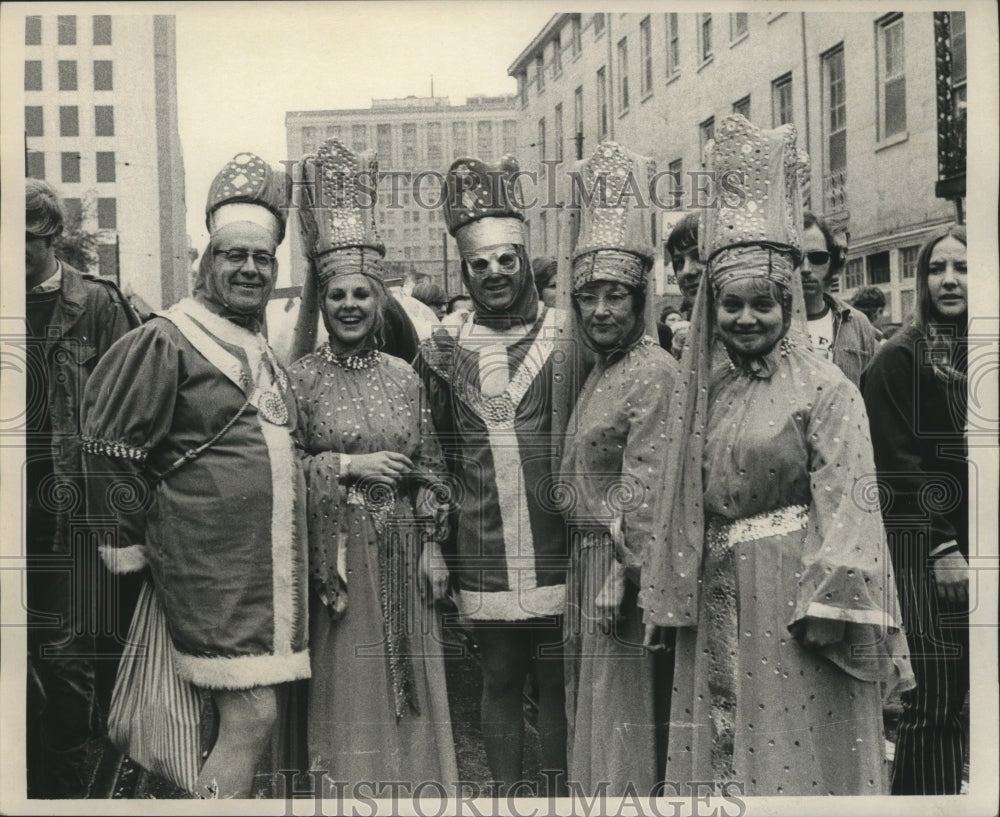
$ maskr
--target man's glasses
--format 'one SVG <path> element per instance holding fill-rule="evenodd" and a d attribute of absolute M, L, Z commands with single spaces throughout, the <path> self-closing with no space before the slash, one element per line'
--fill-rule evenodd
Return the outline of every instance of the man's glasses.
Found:
<path fill-rule="evenodd" d="M 494 253 L 488 256 L 467 256 L 464 260 L 473 274 L 480 276 L 487 274 L 494 260 L 497 264 L 502 274 L 513 274 L 518 271 L 520 259 L 516 253 L 510 252 L 504 252 L 498 255 Z"/>
<path fill-rule="evenodd" d="M 825 251 L 812 251 L 805 254 L 811 266 L 824 266 L 828 264 L 830 260 L 830 253 Z"/>
<path fill-rule="evenodd" d="M 227 250 L 214 250 L 215 255 L 220 255 L 224 256 L 227 262 L 239 268 L 244 266 L 248 258 L 252 257 L 254 265 L 257 271 L 262 272 L 269 272 L 273 269 L 275 261 L 275 256 L 263 251 L 252 252 L 242 249 L 231 249 Z"/>

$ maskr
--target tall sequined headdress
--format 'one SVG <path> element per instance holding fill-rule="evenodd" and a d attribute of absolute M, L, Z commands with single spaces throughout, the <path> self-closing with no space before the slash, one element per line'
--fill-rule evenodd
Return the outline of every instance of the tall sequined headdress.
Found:
<path fill-rule="evenodd" d="M 701 258 L 707 259 L 709 278 L 716 291 L 731 280 L 743 277 L 767 277 L 787 288 L 801 250 L 802 201 L 800 183 L 808 159 L 797 147 L 795 126 L 787 124 L 772 130 L 761 130 L 741 115 L 735 114 L 722 120 L 714 141 L 707 146 L 708 167 L 720 192 L 717 205 L 704 210 L 699 232 Z"/>
<path fill-rule="evenodd" d="M 518 180 L 518 162 L 513 156 L 504 156 L 498 166 L 491 166 L 476 158 L 459 158 L 450 167 L 443 182 L 444 214 L 449 233 L 456 239 L 460 254 L 474 252 L 482 248 L 506 243 L 524 245 L 523 228 L 522 198 Z"/>
<path fill-rule="evenodd" d="M 233 157 L 215 177 L 210 187 L 206 207 L 206 223 L 209 233 L 213 234 L 226 224 L 243 221 L 259 224 L 271 233 L 276 243 L 281 243 L 285 234 L 286 217 L 290 193 L 290 180 L 285 172 L 274 168 L 253 153 L 243 152 Z"/>
<path fill-rule="evenodd" d="M 590 158 L 577 164 L 576 169 L 588 194 L 580 209 L 580 229 L 573 255 L 572 287 L 574 291 L 593 281 L 614 281 L 642 289 L 646 286 L 648 272 L 653 263 L 654 251 L 650 238 L 648 210 L 642 206 L 648 197 L 651 177 L 656 173 L 654 160 L 633 153 L 614 142 L 601 142 Z"/>
<path fill-rule="evenodd" d="M 301 189 L 299 212 L 304 247 L 314 262 L 318 283 L 321 288 L 335 275 L 361 273 L 381 279 L 385 247 L 376 227 L 374 210 L 379 176 L 375 151 L 355 152 L 333 137 L 322 144 L 316 154 L 304 157 L 301 163 L 304 184 Z"/>

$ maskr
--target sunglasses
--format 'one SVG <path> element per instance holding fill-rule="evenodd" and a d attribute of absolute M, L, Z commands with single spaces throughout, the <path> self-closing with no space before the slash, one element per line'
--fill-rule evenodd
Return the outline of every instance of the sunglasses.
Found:
<path fill-rule="evenodd" d="M 480 276 L 485 275 L 490 269 L 491 263 L 495 261 L 503 274 L 512 274 L 517 272 L 519 267 L 519 256 L 513 252 L 504 252 L 498 255 L 494 253 L 487 256 L 466 256 L 464 260 L 473 274 Z"/>
<path fill-rule="evenodd" d="M 829 252 L 823 251 L 812 251 L 805 254 L 811 266 L 824 266 L 829 263 L 831 256 Z"/>

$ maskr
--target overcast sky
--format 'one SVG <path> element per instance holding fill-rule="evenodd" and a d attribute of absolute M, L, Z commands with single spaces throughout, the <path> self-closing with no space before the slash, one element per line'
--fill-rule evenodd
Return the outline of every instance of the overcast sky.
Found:
<path fill-rule="evenodd" d="M 215 173 L 237 152 L 250 149 L 274 164 L 286 158 L 285 115 L 286 111 L 369 107 L 373 98 L 429 96 L 432 74 L 435 96 L 447 96 L 453 104 L 462 104 L 468 95 L 515 93 L 516 82 L 506 70 L 556 10 L 553 4 L 519 0 L 499 2 L 418 2 L 176 4 L 179 124 L 187 182 L 188 233 L 194 246 L 201 250 L 207 240 L 203 216 L 208 187 Z"/>

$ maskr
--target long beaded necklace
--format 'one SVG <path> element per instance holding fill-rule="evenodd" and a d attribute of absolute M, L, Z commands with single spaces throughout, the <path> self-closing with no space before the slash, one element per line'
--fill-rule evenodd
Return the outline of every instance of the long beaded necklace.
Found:
<path fill-rule="evenodd" d="M 378 366 L 382 359 L 382 352 L 377 349 L 369 349 L 358 353 L 336 354 L 328 343 L 320 347 L 317 354 L 329 363 L 348 370 L 359 370 L 371 368 Z"/>

